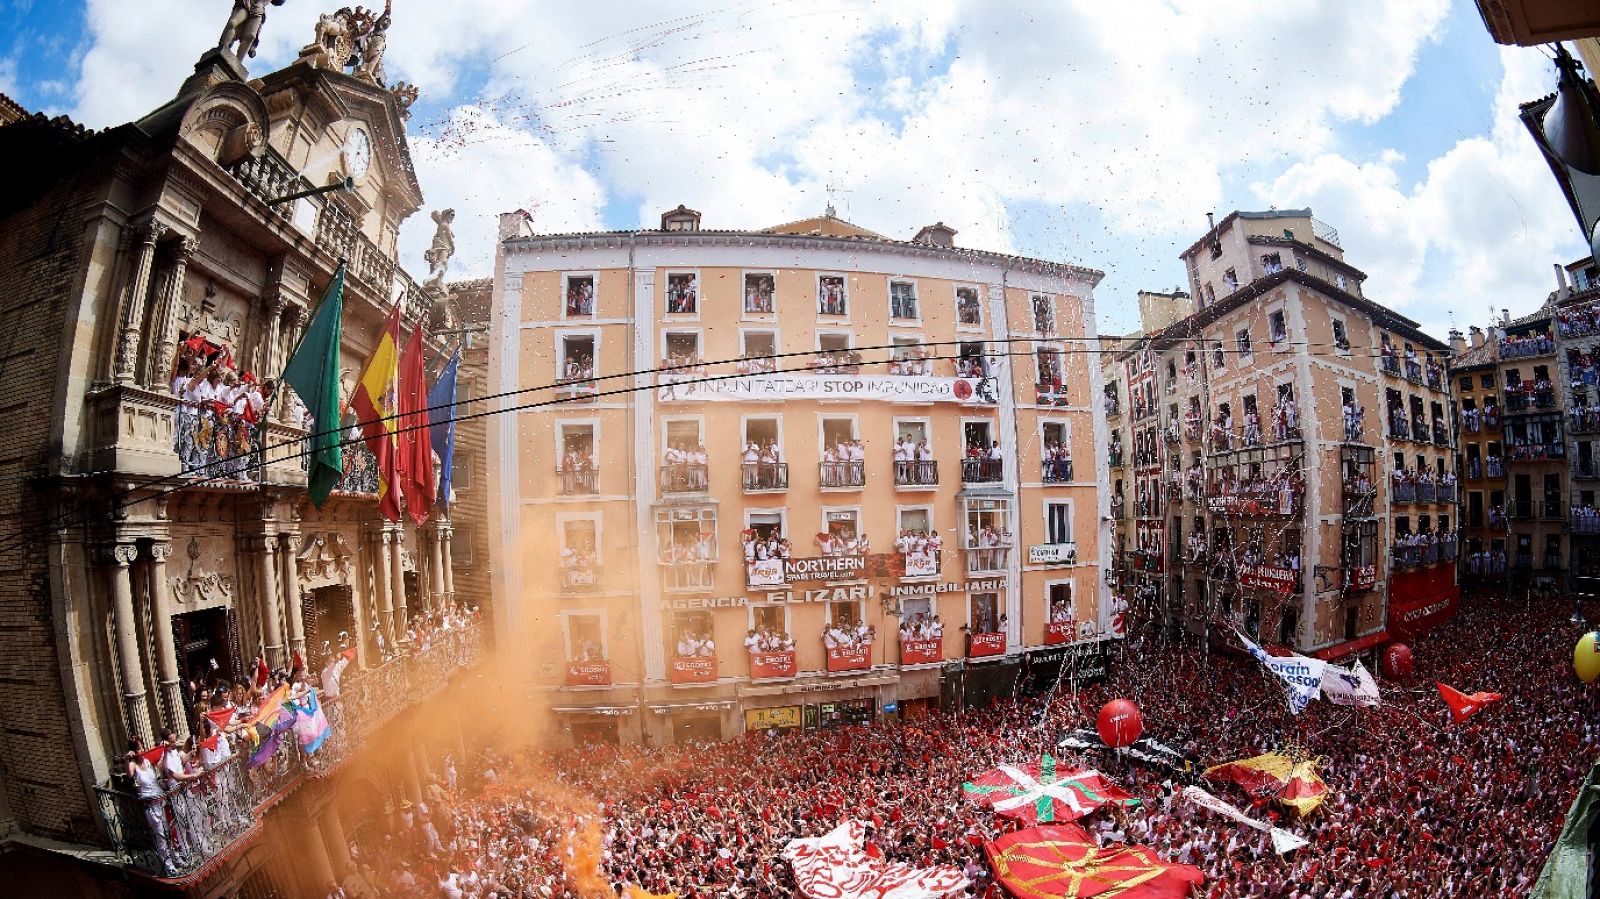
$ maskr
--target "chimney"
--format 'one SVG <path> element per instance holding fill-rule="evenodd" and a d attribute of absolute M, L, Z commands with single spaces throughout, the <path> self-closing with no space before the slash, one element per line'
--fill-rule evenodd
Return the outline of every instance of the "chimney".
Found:
<path fill-rule="evenodd" d="M 1484 333 L 1482 328 L 1478 326 L 1471 326 L 1469 330 L 1470 334 L 1470 344 L 1472 348 L 1477 348 L 1483 345 L 1484 339 Z"/>
<path fill-rule="evenodd" d="M 1466 342 L 1462 333 L 1459 329 L 1452 328 L 1449 333 L 1449 344 L 1452 350 L 1453 354 L 1458 355 L 1463 354 L 1467 348 Z"/>
<path fill-rule="evenodd" d="M 700 231 L 701 213 L 681 205 L 665 213 L 661 217 L 660 231 Z"/>
<path fill-rule="evenodd" d="M 532 237 L 534 232 L 531 223 L 531 214 L 522 208 L 514 211 L 500 214 L 498 228 L 498 239 L 502 242 L 510 239 Z"/>
<path fill-rule="evenodd" d="M 1501 326 L 1508 324 L 1511 319 L 1508 308 L 1502 308 L 1502 315 Z"/>
<path fill-rule="evenodd" d="M 957 231 L 940 221 L 932 225 L 923 227 L 912 239 L 912 243 L 921 243 L 948 248 L 954 248 L 953 239 Z"/>
<path fill-rule="evenodd" d="M 1565 268 L 1560 263 L 1554 263 L 1553 266 L 1555 272 L 1557 285 L 1557 292 L 1559 296 L 1564 297 L 1570 292 Z"/>

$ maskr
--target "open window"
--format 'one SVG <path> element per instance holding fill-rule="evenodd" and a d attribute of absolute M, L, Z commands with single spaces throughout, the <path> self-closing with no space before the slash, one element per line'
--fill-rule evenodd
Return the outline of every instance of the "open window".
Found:
<path fill-rule="evenodd" d="M 821 418 L 821 442 L 819 470 L 820 484 L 823 488 L 858 488 L 864 486 L 865 456 L 864 448 L 857 437 L 855 418 Z"/>
<path fill-rule="evenodd" d="M 851 335 L 847 332 L 819 332 L 817 336 L 818 353 L 812 362 L 812 368 L 820 373 L 845 374 L 854 374 L 860 371 L 861 356 L 851 348 Z"/>
<path fill-rule="evenodd" d="M 775 332 L 762 330 L 743 331 L 742 338 L 742 356 L 738 368 L 739 374 L 757 374 L 774 372 L 779 368 L 777 336 Z"/>
<path fill-rule="evenodd" d="M 564 315 L 568 318 L 588 318 L 594 316 L 596 293 L 596 277 L 591 274 L 565 276 L 564 301 Z"/>
<path fill-rule="evenodd" d="M 596 337 L 592 334 L 561 334 L 558 340 L 558 380 L 566 382 L 584 382 L 594 378 L 596 371 Z"/>
<path fill-rule="evenodd" d="M 845 278 L 841 275 L 819 275 L 817 282 L 818 315 L 845 316 L 849 314 L 848 295 Z"/>
<path fill-rule="evenodd" d="M 700 657 L 715 657 L 716 649 L 713 634 L 711 613 L 703 610 L 673 612 L 669 620 L 669 634 L 670 645 L 677 658 Z"/>
<path fill-rule="evenodd" d="M 666 281 L 666 313 L 676 315 L 695 315 L 699 313 L 698 300 L 698 274 L 690 272 L 668 273 Z"/>
<path fill-rule="evenodd" d="M 593 613 L 576 613 L 565 616 L 568 661 L 587 662 L 604 661 L 606 656 L 601 615 Z"/>
<path fill-rule="evenodd" d="M 775 279 L 773 274 L 768 272 L 753 272 L 744 274 L 744 312 L 748 314 L 772 314 L 775 310 Z"/>
<path fill-rule="evenodd" d="M 1049 583 L 1047 593 L 1047 607 L 1048 621 L 1053 624 L 1059 624 L 1075 620 L 1072 591 L 1072 583 L 1068 581 Z"/>
<path fill-rule="evenodd" d="M 982 325 L 982 311 L 978 288 L 973 286 L 957 286 L 954 291 L 958 326 L 971 327 L 978 327 Z"/>
<path fill-rule="evenodd" d="M 985 378 L 989 376 L 989 361 L 986 355 L 984 342 L 979 341 L 963 341 L 959 343 L 956 365 L 958 377 L 969 378 Z"/>
<path fill-rule="evenodd" d="M 1031 305 L 1034 330 L 1041 334 L 1052 334 L 1056 332 L 1056 319 L 1053 296 L 1045 294 L 1032 294 L 1031 299 Z"/>
<path fill-rule="evenodd" d="M 598 523 L 593 517 L 561 521 L 559 532 L 560 539 L 559 554 L 562 590 L 567 591 L 593 590 L 597 587 L 599 576 L 598 550 L 599 546 Z"/>
<path fill-rule="evenodd" d="M 987 634 L 1000 633 L 1003 629 L 1003 614 L 999 594 L 994 592 L 978 592 L 969 595 L 970 629 L 973 634 Z"/>
<path fill-rule="evenodd" d="M 966 500 L 964 545 L 969 572 L 998 572 L 1006 569 L 1013 540 L 1010 528 L 1010 499 L 1000 498 L 971 497 Z"/>
<path fill-rule="evenodd" d="M 595 444 L 595 428 L 594 424 L 560 422 L 557 426 L 560 437 L 561 454 L 557 466 L 563 495 L 597 494 L 597 474 Z"/>
<path fill-rule="evenodd" d="M 1066 422 L 1044 422 L 1041 427 L 1043 444 L 1041 455 L 1042 480 L 1046 483 L 1067 483 L 1073 479 L 1071 446 Z"/>
<path fill-rule="evenodd" d="M 869 547 L 868 540 L 862 530 L 860 512 L 854 509 L 826 511 L 824 518 L 825 531 L 818 535 L 821 552 L 825 556 L 865 555 Z"/>
<path fill-rule="evenodd" d="M 744 421 L 741 463 L 743 489 L 747 491 L 778 490 L 787 489 L 788 467 L 781 446 L 780 420 L 775 418 L 751 418 Z"/>
<path fill-rule="evenodd" d="M 714 508 L 675 508 L 657 510 L 656 518 L 659 560 L 663 571 L 663 586 L 667 589 L 708 589 L 713 586 L 714 564 L 718 556 L 716 512 Z"/>
<path fill-rule="evenodd" d="M 704 492 L 708 486 L 708 459 L 704 448 L 701 420 L 666 420 L 661 471 L 662 493 Z"/>
<path fill-rule="evenodd" d="M 933 360 L 929 358 L 932 354 L 923 348 L 921 339 L 917 337 L 903 336 L 893 336 L 892 341 L 891 361 L 887 368 L 887 373 L 893 375 L 920 376 L 928 376 L 933 374 Z"/>

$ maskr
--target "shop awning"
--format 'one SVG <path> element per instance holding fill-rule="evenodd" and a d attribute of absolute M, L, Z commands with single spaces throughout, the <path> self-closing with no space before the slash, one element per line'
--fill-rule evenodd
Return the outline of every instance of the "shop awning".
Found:
<path fill-rule="evenodd" d="M 1326 647 L 1315 652 L 1315 657 L 1327 661 L 1334 661 L 1372 648 L 1391 639 L 1386 629 L 1352 640 Z"/>
<path fill-rule="evenodd" d="M 592 714 L 610 716 L 626 716 L 634 714 L 637 709 L 633 706 L 590 706 L 586 707 L 552 707 L 550 711 L 560 714 Z"/>

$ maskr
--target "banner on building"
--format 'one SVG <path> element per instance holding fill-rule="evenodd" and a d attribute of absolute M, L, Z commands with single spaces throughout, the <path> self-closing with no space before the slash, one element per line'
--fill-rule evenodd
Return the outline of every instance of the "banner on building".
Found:
<path fill-rule="evenodd" d="M 930 552 L 924 551 L 903 554 L 904 565 L 903 576 L 908 577 L 930 577 L 937 576 L 940 572 L 940 568 L 938 556 Z"/>
<path fill-rule="evenodd" d="M 680 382 L 658 386 L 658 400 L 664 402 L 705 402 L 709 401 L 780 402 L 792 400 L 863 400 L 921 404 L 995 405 L 999 398 L 999 381 L 993 378 L 978 379 L 924 376 L 783 373 L 732 377 L 686 383 Z"/>
<path fill-rule="evenodd" d="M 871 643 L 852 646 L 839 646 L 826 649 L 826 668 L 829 673 L 871 669 Z"/>
<path fill-rule="evenodd" d="M 797 728 L 801 727 L 801 709 L 798 705 L 767 708 L 747 709 L 745 713 L 747 730 L 754 731 Z"/>
<path fill-rule="evenodd" d="M 611 667 L 608 661 L 585 661 L 569 662 L 567 666 L 566 684 L 570 686 L 597 686 L 608 685 L 612 683 Z"/>
<path fill-rule="evenodd" d="M 902 665 L 925 664 L 938 662 L 942 660 L 942 639 L 914 640 L 902 639 L 900 643 L 900 659 Z"/>
<path fill-rule="evenodd" d="M 1270 590 L 1283 594 L 1290 594 L 1294 592 L 1298 574 L 1293 569 L 1268 566 L 1249 566 L 1241 568 L 1238 580 L 1241 587 Z"/>
<path fill-rule="evenodd" d="M 1078 625 L 1074 620 L 1046 622 L 1044 636 L 1044 645 L 1054 645 L 1070 643 L 1077 637 Z"/>
<path fill-rule="evenodd" d="M 717 659 L 713 656 L 685 656 L 673 658 L 671 666 L 669 681 L 674 684 L 687 684 L 714 683 L 718 678 L 718 670 Z"/>
<path fill-rule="evenodd" d="M 795 651 L 785 652 L 754 652 L 750 653 L 751 679 L 756 680 L 794 678 L 796 671 Z"/>
<path fill-rule="evenodd" d="M 989 657 L 1003 655 L 1005 651 L 1006 636 L 1002 631 L 993 633 L 969 633 L 968 657 Z"/>
<path fill-rule="evenodd" d="M 863 555 L 848 555 L 779 559 L 753 560 L 747 562 L 747 585 L 752 588 L 779 588 L 792 584 L 815 582 L 831 582 L 857 580 L 867 577 L 868 558 Z M 931 573 L 937 574 L 937 565 Z"/>

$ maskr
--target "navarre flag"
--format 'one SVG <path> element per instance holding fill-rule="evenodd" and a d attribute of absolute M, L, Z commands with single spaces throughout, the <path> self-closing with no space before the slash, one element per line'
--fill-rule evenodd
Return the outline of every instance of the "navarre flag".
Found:
<path fill-rule="evenodd" d="M 1202 776 L 1208 779 L 1235 783 L 1256 797 L 1270 797 L 1294 809 L 1303 816 L 1314 810 L 1326 799 L 1327 787 L 1315 770 L 1315 762 L 1310 760 L 1297 761 L 1280 751 L 1225 763 L 1207 769 Z"/>
<path fill-rule="evenodd" d="M 1300 836 L 1249 816 L 1241 810 L 1199 787 L 1190 785 L 1183 788 L 1179 794 L 1185 801 L 1270 835 L 1275 852 L 1280 855 L 1308 845 L 1308 841 Z"/>
<path fill-rule="evenodd" d="M 302 701 L 287 704 L 286 708 L 291 708 L 295 715 L 293 726 L 302 749 L 309 754 L 316 752 L 329 735 L 330 725 L 323 711 L 315 690 L 313 688 Z"/>
<path fill-rule="evenodd" d="M 964 890 L 970 883 L 960 869 L 953 867 L 914 868 L 902 863 L 890 863 L 869 854 L 864 847 L 866 822 L 849 819 L 824 836 L 791 840 L 783 847 L 782 856 L 792 864 L 796 884 L 803 894 L 814 899 L 934 899 Z"/>
<path fill-rule="evenodd" d="M 312 422 L 308 440 L 310 452 L 308 459 L 308 493 L 313 505 L 319 508 L 343 477 L 340 401 L 341 346 L 345 264 L 340 262 L 310 323 L 282 373 L 282 380 L 294 389 Z"/>
<path fill-rule="evenodd" d="M 399 368 L 399 410 L 401 414 L 398 432 L 399 461 L 397 468 L 402 479 L 407 511 L 416 523 L 421 524 L 427 519 L 434 503 L 434 486 L 425 367 L 423 329 L 420 321 L 414 328 L 401 356 Z"/>
<path fill-rule="evenodd" d="M 1197 866 L 1166 863 L 1149 847 L 1134 845 L 1099 846 L 1083 827 L 1073 824 L 1038 825 L 1001 836 L 983 847 L 997 882 L 1018 899 L 1082 899 L 1099 896 L 1118 899 L 1181 899 L 1190 895 L 1192 887 L 1204 882 L 1204 874 Z"/>
<path fill-rule="evenodd" d="M 430 436 L 433 452 L 439 460 L 437 503 L 443 507 L 448 507 L 451 489 L 456 411 L 456 387 L 460 353 L 457 349 L 437 377 L 427 396 Z"/>
<path fill-rule="evenodd" d="M 1039 761 L 1020 765 L 1001 765 L 982 774 L 963 784 L 963 793 L 969 799 L 989 805 L 997 815 L 1016 818 L 1027 823 L 1046 823 L 1074 821 L 1108 804 L 1136 807 L 1140 802 L 1096 770 L 1060 770 L 1054 756 L 1045 753 Z"/>
<path fill-rule="evenodd" d="M 1591 768 L 1569 810 L 1557 841 L 1530 893 L 1531 899 L 1589 899 L 1590 843 L 1590 835 L 1600 815 L 1600 760 Z"/>
<path fill-rule="evenodd" d="M 377 460 L 380 510 L 387 521 L 398 522 L 401 518 L 398 477 L 399 451 L 397 440 L 399 401 L 398 368 L 401 308 L 396 304 L 381 329 L 371 354 L 353 392 L 351 402 L 367 445 Z"/>
<path fill-rule="evenodd" d="M 1358 659 L 1350 670 L 1330 664 L 1325 667 L 1320 684 L 1324 697 L 1335 704 L 1351 706 L 1377 707 L 1381 701 L 1377 683 Z"/>
<path fill-rule="evenodd" d="M 1440 695 L 1449 708 L 1454 723 L 1461 723 L 1480 711 L 1486 706 L 1503 698 L 1502 694 L 1482 691 L 1468 695 L 1440 682 L 1435 683 Z"/>
<path fill-rule="evenodd" d="M 1318 696 L 1321 686 L 1322 676 L 1327 663 L 1322 660 L 1294 654 L 1282 657 L 1269 655 L 1260 647 L 1236 631 L 1236 634 L 1246 650 L 1286 684 L 1289 689 L 1288 702 L 1291 714 L 1299 715 Z"/>

